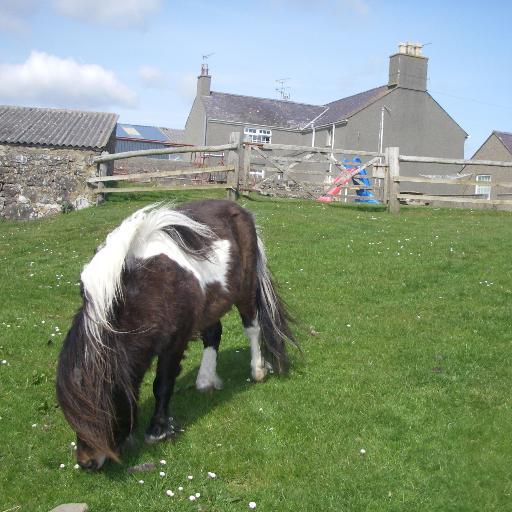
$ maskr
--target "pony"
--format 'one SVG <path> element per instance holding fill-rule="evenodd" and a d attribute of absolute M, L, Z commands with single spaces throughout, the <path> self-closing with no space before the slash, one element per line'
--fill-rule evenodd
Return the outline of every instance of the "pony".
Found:
<path fill-rule="evenodd" d="M 264 380 L 268 372 L 285 373 L 289 366 L 286 343 L 299 346 L 290 328 L 290 316 L 278 294 L 268 266 L 263 244 L 259 236 L 251 213 L 234 202 L 219 200 L 204 200 L 185 204 L 175 209 L 163 204 L 154 204 L 138 210 L 111 232 L 81 273 L 82 305 L 74 317 L 59 356 L 56 383 L 57 398 L 64 415 L 77 437 L 77 462 L 84 469 L 99 469 L 108 458 L 120 462 L 121 449 L 136 426 L 137 404 L 141 382 L 153 359 L 157 357 L 156 374 L 153 384 L 154 411 L 145 432 L 145 441 L 150 444 L 173 438 L 179 429 L 174 418 L 169 412 L 169 404 L 188 342 L 200 337 L 204 348 L 196 382 L 197 389 L 203 391 L 223 388 L 216 370 L 217 358 L 222 332 L 221 319 L 234 305 L 238 310 L 250 346 L 252 379 L 257 382 Z"/>

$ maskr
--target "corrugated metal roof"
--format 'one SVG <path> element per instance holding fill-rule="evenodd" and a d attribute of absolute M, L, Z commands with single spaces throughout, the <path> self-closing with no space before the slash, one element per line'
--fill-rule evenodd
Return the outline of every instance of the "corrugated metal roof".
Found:
<path fill-rule="evenodd" d="M 504 145 L 511 154 L 512 154 L 512 133 L 494 131 L 494 133 Z"/>
<path fill-rule="evenodd" d="M 28 107 L 0 105 L 0 143 L 82 148 L 101 149 L 106 146 L 115 127 L 118 118 L 117 114 L 109 113 Z"/>
<path fill-rule="evenodd" d="M 161 131 L 158 127 L 143 125 L 139 125 L 122 123 L 118 123 L 116 130 L 116 137 L 120 137 L 152 141 L 168 142 L 169 140 L 166 134 Z"/>
<path fill-rule="evenodd" d="M 185 131 L 184 130 L 142 125 L 138 125 L 122 123 L 118 123 L 116 130 L 116 138 L 127 138 L 145 141 L 155 141 L 165 143 L 183 143 Z"/>
<path fill-rule="evenodd" d="M 202 96 L 208 118 L 232 122 L 236 122 L 264 126 L 274 126 L 295 129 L 301 129 L 324 111 L 326 107 L 305 104 L 288 101 L 215 92 L 211 92 L 209 96 Z"/>

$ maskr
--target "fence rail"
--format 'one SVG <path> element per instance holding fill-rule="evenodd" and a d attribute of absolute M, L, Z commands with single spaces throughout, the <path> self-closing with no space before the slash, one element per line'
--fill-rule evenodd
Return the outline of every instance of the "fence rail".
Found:
<path fill-rule="evenodd" d="M 218 173 L 223 173 L 236 170 L 234 166 L 215 166 L 213 167 L 181 169 L 165 171 L 159 171 L 143 173 L 136 173 L 124 175 L 106 176 L 93 177 L 87 180 L 89 184 L 123 181 L 133 181 L 142 179 L 176 177 L 176 176 Z"/>
<path fill-rule="evenodd" d="M 103 155 L 93 158 L 92 163 L 97 164 L 104 163 L 122 159 L 144 156 L 171 154 L 196 153 L 203 152 L 207 153 L 228 151 L 238 149 L 238 143 L 229 143 L 231 144 L 212 146 L 186 146 L 174 148 L 156 149 L 141 150 L 109 154 Z"/>

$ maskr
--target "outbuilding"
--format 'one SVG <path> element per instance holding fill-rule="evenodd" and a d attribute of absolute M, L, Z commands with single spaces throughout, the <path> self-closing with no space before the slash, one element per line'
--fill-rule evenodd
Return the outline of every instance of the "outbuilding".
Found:
<path fill-rule="evenodd" d="M 92 158 L 106 151 L 112 153 L 115 149 L 115 131 L 118 115 L 111 113 L 13 106 L 0 106 L 0 217 L 12 219 L 29 219 L 45 217 L 67 208 L 80 208 L 90 205 L 94 198 L 86 182 L 88 178 L 94 175 L 96 167 L 92 165 Z"/>

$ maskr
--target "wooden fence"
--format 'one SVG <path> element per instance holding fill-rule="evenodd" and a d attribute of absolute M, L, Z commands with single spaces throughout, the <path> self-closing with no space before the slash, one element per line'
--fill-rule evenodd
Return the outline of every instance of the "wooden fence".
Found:
<path fill-rule="evenodd" d="M 420 199 L 426 201 L 441 203 L 466 203 L 470 205 L 487 205 L 491 206 L 506 205 L 512 207 L 512 199 L 497 199 L 499 188 L 512 190 L 512 182 L 503 180 L 486 182 L 463 178 L 455 180 L 443 178 L 431 178 L 419 176 L 405 176 L 400 173 L 400 162 L 407 162 L 452 165 L 512 168 L 512 162 L 501 161 L 456 159 L 400 155 L 398 147 L 390 147 L 385 150 L 385 167 L 388 183 L 388 203 L 390 212 L 399 213 L 401 202 Z M 490 187 L 491 191 L 489 199 L 460 195 L 451 195 L 445 194 L 441 195 L 425 194 L 419 195 L 400 191 L 400 184 L 405 183 L 440 184 L 452 186 L 468 185 L 472 186 L 483 185 Z"/>
<path fill-rule="evenodd" d="M 87 180 L 88 184 L 95 187 L 94 192 L 99 195 L 114 193 L 191 190 L 204 189 L 227 189 L 229 199 L 236 199 L 238 195 L 240 177 L 239 177 L 241 146 L 239 133 L 232 133 L 229 144 L 206 146 L 186 146 L 174 148 L 140 150 L 113 154 L 104 154 L 93 159 L 93 164 L 97 165 L 97 175 Z M 107 164 L 116 160 L 131 158 L 157 155 L 205 153 L 223 153 L 227 152 L 226 164 L 206 167 L 192 168 L 185 168 L 181 169 L 107 176 L 108 168 Z M 109 188 L 104 185 L 110 182 L 123 182 L 128 181 L 132 182 L 152 180 L 161 180 L 166 178 L 189 177 L 206 173 L 211 174 L 222 173 L 226 175 L 226 183 L 215 183 L 176 185 L 170 185 L 157 181 L 150 186 L 115 187 Z"/>
<path fill-rule="evenodd" d="M 358 165 L 358 172 L 369 171 L 364 177 L 374 182 L 369 186 L 362 183 L 343 186 L 343 193 L 331 197 L 336 201 L 346 202 L 363 197 L 356 194 L 361 190 L 370 190 L 378 201 L 388 206 L 390 212 L 398 213 L 402 202 L 414 201 L 478 205 L 506 205 L 512 207 L 512 199 L 498 199 L 498 188 L 512 190 L 512 182 L 498 181 L 484 182 L 464 177 L 456 180 L 403 175 L 400 171 L 400 163 L 437 164 L 468 166 L 487 166 L 512 168 L 512 162 L 439 158 L 401 155 L 398 147 L 387 147 L 383 153 L 339 148 L 276 144 L 258 144 L 241 141 L 240 133 L 233 131 L 228 144 L 212 146 L 188 146 L 173 148 L 144 150 L 102 155 L 92 160 L 97 166 L 97 176 L 89 179 L 88 183 L 95 188 L 97 194 L 196 189 L 227 189 L 229 199 L 236 199 L 240 191 L 262 191 L 267 180 L 274 180 L 286 187 L 293 183 L 303 188 L 307 196 L 316 199 L 326 191 L 325 180 L 327 176 L 335 177 L 344 172 L 352 173 L 353 162 L 343 164 L 342 156 L 359 156 L 369 158 L 366 163 Z M 127 158 L 167 154 L 213 153 L 222 154 L 222 165 L 110 176 L 106 175 L 108 162 Z M 444 194 L 440 195 L 406 192 L 400 190 L 400 183 L 442 184 L 450 186 L 459 185 L 486 185 L 492 190 L 489 199 Z M 223 173 L 227 176 L 226 183 L 215 183 L 176 185 L 156 182 L 150 186 L 111 188 L 104 186 L 110 182 L 159 180 L 178 177 L 191 177 L 205 173 L 212 174 Z M 259 170 L 272 171 L 269 175 L 257 181 L 251 176 Z"/>

